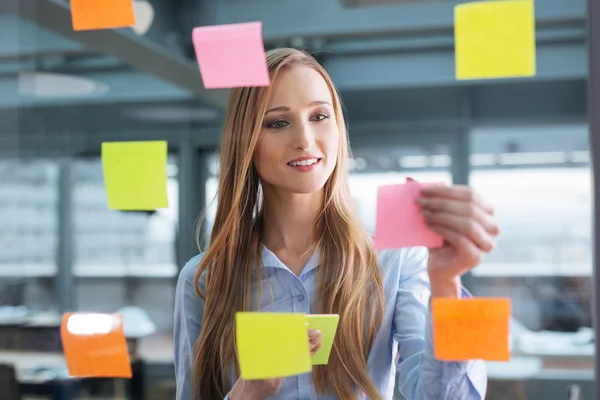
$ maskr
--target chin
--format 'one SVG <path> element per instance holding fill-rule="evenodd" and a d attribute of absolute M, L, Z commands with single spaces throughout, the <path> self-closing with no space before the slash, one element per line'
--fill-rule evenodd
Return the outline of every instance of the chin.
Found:
<path fill-rule="evenodd" d="M 309 194 L 316 193 L 320 191 L 324 188 L 325 182 L 305 182 L 301 183 L 287 182 L 287 184 L 283 187 L 289 191 L 293 193 L 302 194 Z"/>
<path fill-rule="evenodd" d="M 324 185 L 317 186 L 317 185 L 313 186 L 303 185 L 299 185 L 297 186 L 293 186 L 288 189 L 290 192 L 300 194 L 309 194 L 316 193 L 322 190 L 324 186 Z"/>

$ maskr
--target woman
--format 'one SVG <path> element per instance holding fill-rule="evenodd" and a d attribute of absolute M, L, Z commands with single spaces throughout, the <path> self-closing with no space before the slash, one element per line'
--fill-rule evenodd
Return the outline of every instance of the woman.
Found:
<path fill-rule="evenodd" d="M 182 270 L 177 285 L 175 311 L 175 360 L 178 400 L 252 399 L 391 399 L 395 384 L 406 399 L 483 399 L 487 385 L 482 361 L 442 362 L 433 358 L 429 297 L 461 297 L 460 276 L 479 263 L 483 255 L 492 249 L 498 230 L 491 207 L 465 187 L 430 188 L 423 191 L 421 210 L 430 227 L 445 238 L 445 246 L 435 249 L 413 248 L 375 253 L 371 240 L 356 216 L 348 188 L 348 141 L 339 98 L 326 71 L 310 56 L 294 49 L 277 49 L 266 54 L 272 86 L 232 89 L 222 137 L 217 212 L 207 251 L 189 261 Z M 340 314 L 339 326 L 328 366 L 316 366 L 311 373 L 280 379 L 241 381 L 235 357 L 234 312 L 244 310 Z M 312 352 L 318 351 L 320 334 L 308 332 Z M 399 381 L 395 382 L 397 368 Z"/>

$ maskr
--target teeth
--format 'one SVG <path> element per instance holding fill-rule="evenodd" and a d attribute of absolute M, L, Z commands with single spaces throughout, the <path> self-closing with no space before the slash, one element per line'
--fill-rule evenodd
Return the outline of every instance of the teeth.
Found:
<path fill-rule="evenodd" d="M 313 159 L 301 160 L 303 161 L 290 162 L 289 165 L 294 166 L 306 166 L 315 164 L 318 160 L 319 159 L 314 158 Z"/>

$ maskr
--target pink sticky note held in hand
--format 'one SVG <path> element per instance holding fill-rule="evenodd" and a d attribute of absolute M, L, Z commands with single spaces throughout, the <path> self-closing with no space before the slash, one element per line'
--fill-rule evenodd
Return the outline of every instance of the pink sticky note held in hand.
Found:
<path fill-rule="evenodd" d="M 443 246 L 443 238 L 427 226 L 420 211 L 420 208 L 416 202 L 417 198 L 421 197 L 421 188 L 425 186 L 443 186 L 445 183 L 421 183 L 414 181 L 410 181 L 405 184 L 378 187 L 377 213 L 374 245 L 376 249 L 385 249 L 418 246 L 424 246 L 432 248 Z"/>
<path fill-rule="evenodd" d="M 205 89 L 228 88 L 250 86 L 270 86 L 270 81 L 262 36 L 262 26 L 261 22 L 197 27 L 193 29 L 192 38 L 203 82 Z"/>

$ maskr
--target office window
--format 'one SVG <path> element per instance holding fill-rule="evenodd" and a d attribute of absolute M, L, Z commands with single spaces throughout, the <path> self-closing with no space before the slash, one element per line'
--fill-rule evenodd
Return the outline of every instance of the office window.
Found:
<path fill-rule="evenodd" d="M 576 381 L 591 379 L 594 352 L 593 333 L 591 317 L 592 229 L 591 173 L 587 145 L 587 127 L 579 125 L 480 130 L 473 132 L 470 181 L 472 187 L 494 203 L 502 230 L 497 247 L 478 268 L 473 270 L 472 291 L 477 296 L 504 296 L 512 298 L 511 338 L 513 361 L 509 364 L 489 363 L 488 374 L 494 383 L 489 389 L 491 393 L 501 393 L 502 389 L 500 385 L 507 373 L 519 380 L 534 379 L 558 379 Z"/>
<path fill-rule="evenodd" d="M 58 169 L 56 163 L 42 160 L 21 161 L 15 160 L 3 160 L 0 164 L 0 249 L 0 305 L 24 305 L 33 310 L 49 310 L 56 305 L 51 279 L 56 273 L 56 253 L 58 224 L 57 217 L 58 185 Z"/>
<path fill-rule="evenodd" d="M 144 308 L 158 328 L 169 329 L 172 324 L 172 298 L 174 290 L 172 279 L 177 273 L 175 250 L 175 229 L 177 221 L 177 186 L 175 161 L 169 157 L 169 175 L 168 188 L 169 208 L 148 212 L 126 212 L 108 209 L 100 158 L 76 160 L 73 164 L 73 206 L 74 252 L 73 273 L 77 279 L 77 307 L 81 310 L 109 312 L 126 305 L 138 305 Z"/>

